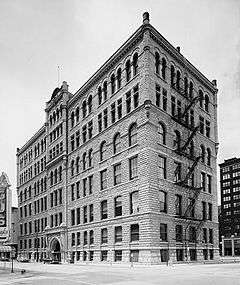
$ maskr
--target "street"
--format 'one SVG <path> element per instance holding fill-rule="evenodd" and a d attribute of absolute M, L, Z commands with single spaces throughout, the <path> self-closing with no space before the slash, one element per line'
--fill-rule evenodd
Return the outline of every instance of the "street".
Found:
<path fill-rule="evenodd" d="M 125 265 L 57 265 L 30 263 L 16 263 L 14 264 L 15 272 L 18 271 L 18 273 L 11 274 L 10 271 L 6 272 L 6 268 L 10 268 L 10 263 L 7 264 L 5 270 L 0 270 L 0 285 L 11 284 L 30 284 L 37 285 L 41 284 L 48 285 L 48 284 L 55 285 L 73 285 L 77 284 L 84 285 L 98 285 L 102 284 L 131 285 L 163 284 L 166 285 L 174 284 L 183 285 L 198 285 L 202 284 L 207 285 L 219 285 L 232 284 L 230 285 L 240 284 L 240 264 L 198 264 L 196 265 L 190 264 L 167 266 L 163 265 L 149 266 L 137 265 L 132 268 Z M 18 270 L 25 269 L 27 273 L 21 274 Z M 4 268 L 2 263 L 1 268 Z"/>

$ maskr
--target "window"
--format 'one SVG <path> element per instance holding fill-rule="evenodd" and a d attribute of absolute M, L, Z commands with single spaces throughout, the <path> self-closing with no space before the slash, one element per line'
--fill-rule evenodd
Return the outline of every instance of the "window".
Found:
<path fill-rule="evenodd" d="M 103 115 L 104 128 L 107 128 L 108 126 L 108 112 L 107 107 L 105 110 L 104 108 Z"/>
<path fill-rule="evenodd" d="M 155 52 L 155 71 L 158 75 L 159 74 L 160 64 L 160 57 L 158 52 Z"/>
<path fill-rule="evenodd" d="M 84 231 L 84 234 L 83 245 L 87 245 L 88 243 L 88 235 L 87 231 Z"/>
<path fill-rule="evenodd" d="M 131 64 L 129 59 L 126 63 L 125 69 L 126 71 L 126 81 L 129 82 L 131 78 Z"/>
<path fill-rule="evenodd" d="M 204 192 L 205 190 L 206 192 L 206 174 L 203 172 L 201 172 L 201 186 Z"/>
<path fill-rule="evenodd" d="M 71 115 L 71 127 L 73 128 L 75 122 L 74 121 L 74 112 L 72 112 Z"/>
<path fill-rule="evenodd" d="M 206 220 L 207 215 L 206 208 L 206 202 L 204 201 L 202 201 L 202 220 Z"/>
<path fill-rule="evenodd" d="M 166 214 L 167 210 L 167 193 L 163 191 L 159 191 L 159 196 L 160 208 L 160 212 L 165 212 Z"/>
<path fill-rule="evenodd" d="M 192 226 L 189 226 L 189 241 L 192 242 L 196 242 L 196 228 Z"/>
<path fill-rule="evenodd" d="M 167 90 L 163 88 L 162 89 L 162 97 L 163 95 L 162 100 L 162 109 L 165 111 L 167 111 Z"/>
<path fill-rule="evenodd" d="M 174 162 L 174 169 L 175 167 L 174 174 L 174 180 L 176 183 L 181 181 L 181 170 L 182 166 L 180 162 Z"/>
<path fill-rule="evenodd" d="M 74 164 L 75 164 L 73 159 L 71 162 L 71 176 L 74 176 Z M 56 174 L 55 176 L 55 184 L 56 182 Z"/>
<path fill-rule="evenodd" d="M 130 262 L 138 262 L 139 260 L 139 250 L 130 250 Z"/>
<path fill-rule="evenodd" d="M 77 219 L 76 224 L 80 224 L 80 208 L 78 208 L 76 209 L 77 215 Z"/>
<path fill-rule="evenodd" d="M 162 179 L 166 179 L 166 158 L 159 155 L 158 158 L 158 162 L 159 174 L 159 178 Z"/>
<path fill-rule="evenodd" d="M 139 225 L 137 224 L 132 224 L 130 228 L 130 240 L 131 242 L 135 241 L 139 241 Z"/>
<path fill-rule="evenodd" d="M 82 137 L 83 143 L 85 143 L 87 139 L 87 126 L 86 125 L 82 127 Z"/>
<path fill-rule="evenodd" d="M 72 184 L 71 187 L 71 201 L 74 201 L 75 199 L 75 184 Z M 57 192 L 56 193 L 57 195 Z M 56 200 L 56 202 L 57 202 L 57 201 Z M 55 202 L 55 204 L 56 204 L 56 203 Z"/>
<path fill-rule="evenodd" d="M 93 194 L 92 193 L 93 185 L 93 175 L 90 175 L 88 178 L 88 183 L 89 195 Z"/>
<path fill-rule="evenodd" d="M 101 171 L 100 174 L 100 178 L 101 190 L 103 190 L 107 188 L 107 169 L 105 169 Z"/>
<path fill-rule="evenodd" d="M 115 197 L 114 201 L 115 217 L 120 216 L 122 216 L 122 196 L 117 196 L 119 197 Z"/>
<path fill-rule="evenodd" d="M 108 217 L 107 201 L 108 200 L 103 200 L 101 203 L 101 219 L 107 219 Z"/>
<path fill-rule="evenodd" d="M 137 125 L 138 124 L 134 123 L 130 126 L 129 131 L 129 146 L 131 146 L 137 143 Z"/>
<path fill-rule="evenodd" d="M 90 114 L 92 110 L 92 95 L 90 95 L 88 99 L 88 113 Z"/>
<path fill-rule="evenodd" d="M 121 142 L 120 133 L 118 133 L 114 136 L 113 143 L 113 150 L 114 154 L 115 154 L 121 151 Z"/>
<path fill-rule="evenodd" d="M 177 151 L 178 150 L 179 150 L 181 146 L 181 136 L 179 131 L 178 130 L 174 131 L 175 135 L 175 137 L 173 143 L 173 147 L 175 147 Z"/>
<path fill-rule="evenodd" d="M 137 84 L 133 89 L 133 98 L 134 108 L 137 108 L 139 104 L 139 89 Z"/>
<path fill-rule="evenodd" d="M 193 85 L 192 81 L 190 81 L 189 86 L 189 97 L 192 98 L 193 96 Z"/>
<path fill-rule="evenodd" d="M 93 244 L 94 244 L 94 231 L 92 230 L 90 230 L 89 237 L 90 235 L 89 240 L 90 245 Z"/>
<path fill-rule="evenodd" d="M 205 163 L 205 147 L 202 145 L 200 146 L 201 150 L 201 162 L 204 163 Z"/>
<path fill-rule="evenodd" d="M 182 214 L 182 196 L 177 194 L 175 196 L 175 211 L 176 215 L 177 215 L 181 216 Z"/>
<path fill-rule="evenodd" d="M 160 144 L 164 144 L 165 146 L 166 140 L 166 135 L 165 126 L 161 123 L 160 122 L 158 128 L 159 140 Z"/>
<path fill-rule="evenodd" d="M 115 86 L 116 88 L 115 81 L 115 76 L 116 75 L 112 74 L 111 79 L 111 91 L 113 95 L 115 92 Z"/>
<path fill-rule="evenodd" d="M 167 66 L 166 59 L 164 58 L 162 58 L 162 63 L 161 74 L 163 79 L 165 80 L 166 78 L 166 70 Z"/>
<path fill-rule="evenodd" d="M 203 242 L 206 243 L 207 243 L 207 228 L 203 228 Z"/>
<path fill-rule="evenodd" d="M 71 212 L 71 225 L 74 226 L 75 224 L 75 209 L 72 209 Z"/>
<path fill-rule="evenodd" d="M 105 81 L 103 85 L 103 89 L 104 101 L 106 101 L 107 97 L 107 82 Z"/>
<path fill-rule="evenodd" d="M 171 86 L 174 87 L 175 79 L 175 69 L 173 65 L 171 65 Z"/>
<path fill-rule="evenodd" d="M 139 212 L 139 192 L 137 191 L 133 191 L 135 192 L 130 193 L 130 214 L 134 214 Z"/>
<path fill-rule="evenodd" d="M 100 161 L 102 161 L 106 159 L 106 155 L 107 149 L 106 141 L 103 141 L 100 146 Z"/>
<path fill-rule="evenodd" d="M 133 76 L 135 76 L 138 72 L 138 55 L 136 52 L 133 57 Z"/>
<path fill-rule="evenodd" d="M 131 91 L 128 91 L 126 94 L 126 113 L 132 112 L 131 111 Z"/>
<path fill-rule="evenodd" d="M 75 246 L 75 233 L 72 233 L 72 241 L 71 245 L 74 246 Z"/>
<path fill-rule="evenodd" d="M 79 147 L 80 145 L 80 133 L 78 130 L 76 133 L 76 147 Z M 73 148 L 74 148 L 74 147 L 73 146 Z"/>
<path fill-rule="evenodd" d="M 107 260 L 108 251 L 107 250 L 103 250 L 102 252 L 101 250 L 101 261 L 107 261 Z"/>
<path fill-rule="evenodd" d="M 129 159 L 129 168 L 130 180 L 131 180 L 138 177 L 138 162 L 137 164 L 138 157 L 136 156 Z"/>
<path fill-rule="evenodd" d="M 201 116 L 199 116 L 199 129 L 200 133 L 204 135 L 204 118 Z"/>
<path fill-rule="evenodd" d="M 79 173 L 80 169 L 80 157 L 77 157 L 76 160 L 76 173 Z"/>
<path fill-rule="evenodd" d="M 87 223 L 87 215 L 88 217 L 87 212 L 87 206 L 84 206 L 83 209 L 83 223 Z"/>
<path fill-rule="evenodd" d="M 90 204 L 89 207 L 89 220 L 91 223 L 94 219 L 94 213 L 93 208 L 94 210 L 93 205 L 94 204 Z"/>
<path fill-rule="evenodd" d="M 175 97 L 171 96 L 171 115 L 174 116 L 175 116 L 176 112 L 176 101 Z"/>
<path fill-rule="evenodd" d="M 80 245 L 80 232 L 77 232 L 77 246 Z"/>
<path fill-rule="evenodd" d="M 160 87 L 157 83 L 155 87 L 156 97 L 156 106 L 159 107 L 160 107 Z"/>
<path fill-rule="evenodd" d="M 209 175 L 207 175 L 207 187 L 208 193 L 211 193 L 212 191 L 212 177 Z"/>
<path fill-rule="evenodd" d="M 210 122 L 206 120 L 206 135 L 209 139 L 210 137 Z"/>
<path fill-rule="evenodd" d="M 167 225 L 168 224 L 160 223 L 160 241 L 166 241 L 168 240 L 167 231 Z"/>
<path fill-rule="evenodd" d="M 86 170 L 86 156 L 87 156 L 86 152 L 84 153 L 83 154 L 82 159 L 82 163 L 83 171 Z"/>
<path fill-rule="evenodd" d="M 117 100 L 117 105 L 118 119 L 121 119 L 122 117 L 122 98 L 121 98 Z"/>
<path fill-rule="evenodd" d="M 114 185 L 117 185 L 121 183 L 121 163 L 120 163 L 116 165 L 114 165 Z"/>
<path fill-rule="evenodd" d="M 85 118 L 87 114 L 87 106 L 86 101 L 83 101 L 82 106 L 82 114 L 83 118 Z"/>
<path fill-rule="evenodd" d="M 91 167 L 92 167 L 93 155 L 93 151 L 91 148 L 88 153 L 88 166 Z"/>
<path fill-rule="evenodd" d="M 210 203 L 208 203 L 208 220 L 212 221 L 212 204 Z"/>
<path fill-rule="evenodd" d="M 116 119 L 116 109 L 115 102 L 111 104 L 111 122 L 114 123 L 115 123 Z"/>
<path fill-rule="evenodd" d="M 102 114 L 100 114 L 102 113 L 98 114 L 98 131 L 101 132 L 102 130 Z"/>
<path fill-rule="evenodd" d="M 180 88 L 181 78 L 181 74 L 179 70 L 177 70 L 176 77 L 176 87 L 178 91 Z"/>
<path fill-rule="evenodd" d="M 122 227 L 121 226 L 117 226 L 116 228 L 115 226 L 115 243 L 120 242 L 122 242 Z"/>
<path fill-rule="evenodd" d="M 209 98 L 206 94 L 205 96 L 205 111 L 208 112 L 209 112 Z"/>
<path fill-rule="evenodd" d="M 107 228 L 103 228 L 102 230 L 101 228 L 101 242 L 102 244 L 107 243 L 108 243 L 108 233 Z"/>
<path fill-rule="evenodd" d="M 93 122 L 92 119 L 89 123 L 88 121 L 88 138 L 91 139 L 93 134 Z"/>
<path fill-rule="evenodd" d="M 115 250 L 114 260 L 115 262 L 120 261 L 122 261 L 122 250 Z"/>
<path fill-rule="evenodd" d="M 207 165 L 210 166 L 211 166 L 211 151 L 208 147 L 207 149 Z"/>
<path fill-rule="evenodd" d="M 73 151 L 75 147 L 75 138 L 73 134 L 70 138 L 71 151 Z"/>
<path fill-rule="evenodd" d="M 122 72 L 120 67 L 117 72 L 117 88 L 120 89 L 121 87 L 121 74 Z"/>
<path fill-rule="evenodd" d="M 213 244 L 213 229 L 209 229 L 209 243 L 212 244 Z"/>
<path fill-rule="evenodd" d="M 176 257 L 177 261 L 183 261 L 184 256 L 184 252 L 183 249 L 176 249 Z"/>
<path fill-rule="evenodd" d="M 176 233 L 176 241 L 178 242 L 182 242 L 183 240 L 183 229 L 182 225 L 176 225 L 175 229 Z"/>
<path fill-rule="evenodd" d="M 195 199 L 191 198 L 188 198 L 188 210 L 187 208 L 189 216 L 194 218 L 195 214 Z"/>
<path fill-rule="evenodd" d="M 198 93 L 199 99 L 199 103 L 201 108 L 203 108 L 203 91 L 201 90 L 200 89 Z"/>

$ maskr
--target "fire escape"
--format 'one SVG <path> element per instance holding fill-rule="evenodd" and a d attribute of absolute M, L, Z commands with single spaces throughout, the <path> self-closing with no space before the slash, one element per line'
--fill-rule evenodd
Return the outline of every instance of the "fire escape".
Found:
<path fill-rule="evenodd" d="M 201 219 L 196 218 L 194 213 L 195 209 L 196 201 L 198 200 L 202 187 L 195 187 L 193 179 L 194 171 L 199 162 L 201 158 L 201 155 L 197 155 L 194 152 L 193 139 L 199 130 L 199 126 L 195 126 L 192 120 L 189 124 L 188 112 L 194 107 L 197 102 L 201 99 L 200 96 L 195 96 L 197 97 L 188 98 L 188 103 L 185 107 L 184 111 L 177 109 L 177 113 L 172 115 L 173 120 L 185 127 L 188 131 L 188 136 L 187 140 L 183 144 L 180 137 L 178 142 L 176 142 L 177 146 L 175 151 L 178 155 L 186 157 L 192 161 L 188 170 L 182 179 L 181 174 L 180 173 L 179 178 L 176 182 L 176 184 L 189 190 L 189 194 L 184 204 L 187 206 L 184 212 L 180 215 L 176 216 L 176 218 L 184 219 L 186 221 L 186 225 L 183 236 L 185 247 L 185 256 L 187 256 L 187 246 L 188 242 L 195 243 L 195 248 L 198 241 L 198 237 L 201 231 L 203 225 L 206 220 L 206 216 Z M 193 225 L 195 229 L 195 236 L 192 240 L 188 239 L 187 234 L 188 230 L 191 225 Z M 181 173 L 181 169 L 177 168 L 182 166 L 178 165 L 175 171 L 175 176 L 176 178 L 176 171 Z M 182 92 L 182 90 L 178 90 L 178 92 Z"/>

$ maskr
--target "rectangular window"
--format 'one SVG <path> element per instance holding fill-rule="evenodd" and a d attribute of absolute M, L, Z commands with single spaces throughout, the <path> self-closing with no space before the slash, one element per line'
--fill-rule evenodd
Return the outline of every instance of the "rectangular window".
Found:
<path fill-rule="evenodd" d="M 213 244 L 213 229 L 209 229 L 209 243 L 212 244 Z"/>
<path fill-rule="evenodd" d="M 90 204 L 89 207 L 89 220 L 91 223 L 94 219 L 94 209 L 93 211 L 94 207 L 93 209 L 93 204 Z"/>
<path fill-rule="evenodd" d="M 79 147 L 80 145 L 80 133 L 78 130 L 76 133 L 76 147 Z"/>
<path fill-rule="evenodd" d="M 206 220 L 207 216 L 207 212 L 206 209 L 207 211 L 206 206 L 206 202 L 204 201 L 202 201 L 202 219 L 205 220 Z"/>
<path fill-rule="evenodd" d="M 77 232 L 77 246 L 80 245 L 80 232 Z"/>
<path fill-rule="evenodd" d="M 166 158 L 159 155 L 158 158 L 158 162 L 159 174 L 159 178 L 162 179 L 166 179 Z"/>
<path fill-rule="evenodd" d="M 193 218 L 195 217 L 195 199 L 191 198 L 189 198 L 188 201 L 188 215 Z"/>
<path fill-rule="evenodd" d="M 70 138 L 71 143 L 70 141 L 71 147 L 71 151 L 73 151 L 75 147 L 75 139 L 73 134 Z"/>
<path fill-rule="evenodd" d="M 103 114 L 104 128 L 107 128 L 108 126 L 108 112 L 107 107 L 105 110 L 104 108 Z"/>
<path fill-rule="evenodd" d="M 204 118 L 201 116 L 199 116 L 199 129 L 200 133 L 204 135 Z"/>
<path fill-rule="evenodd" d="M 108 215 L 107 202 L 107 200 L 103 200 L 101 203 L 101 219 L 107 219 Z"/>
<path fill-rule="evenodd" d="M 98 114 L 98 128 L 99 134 L 102 130 L 102 114 L 100 114 L 102 113 Z"/>
<path fill-rule="evenodd" d="M 182 242 L 183 240 L 183 229 L 182 225 L 176 225 L 175 229 L 176 231 L 176 241 L 178 242 Z"/>
<path fill-rule="evenodd" d="M 190 226 L 189 229 L 189 241 L 192 242 L 196 242 L 196 228 L 192 226 Z"/>
<path fill-rule="evenodd" d="M 115 262 L 122 261 L 122 250 L 115 250 L 115 256 L 114 260 Z"/>
<path fill-rule="evenodd" d="M 93 122 L 92 119 L 89 123 L 88 121 L 88 138 L 91 139 L 93 134 Z"/>
<path fill-rule="evenodd" d="M 183 261 L 184 253 L 183 249 L 176 249 L 176 257 L 177 261 Z"/>
<path fill-rule="evenodd" d="M 84 178 L 83 181 L 83 197 L 85 197 L 87 193 L 87 178 Z"/>
<path fill-rule="evenodd" d="M 162 95 L 163 95 L 162 100 L 163 102 L 162 101 L 163 106 L 162 107 L 164 111 L 167 111 L 167 90 L 163 88 L 162 91 Z"/>
<path fill-rule="evenodd" d="M 103 250 L 102 252 L 101 250 L 101 261 L 107 261 L 107 257 L 108 251 L 107 250 Z"/>
<path fill-rule="evenodd" d="M 72 226 L 75 225 L 75 209 L 72 209 L 71 212 L 71 224 Z"/>
<path fill-rule="evenodd" d="M 156 95 L 156 106 L 159 107 L 160 107 L 160 87 L 157 83 L 155 87 Z"/>
<path fill-rule="evenodd" d="M 107 188 L 107 169 L 103 170 L 100 172 L 100 180 L 101 190 L 103 190 Z"/>
<path fill-rule="evenodd" d="M 206 174 L 203 172 L 201 172 L 201 186 L 204 192 L 205 190 L 206 192 Z"/>
<path fill-rule="evenodd" d="M 181 180 L 181 163 L 179 162 L 174 162 L 174 170 L 175 168 L 174 173 L 174 181 L 176 182 L 180 182 Z"/>
<path fill-rule="evenodd" d="M 210 137 L 210 122 L 206 120 L 206 135 L 209 139 Z"/>
<path fill-rule="evenodd" d="M 210 203 L 208 203 L 208 220 L 212 221 L 212 204 Z"/>
<path fill-rule="evenodd" d="M 92 175 L 88 177 L 88 181 L 89 195 L 93 194 L 92 193 L 93 187 L 93 175 Z"/>
<path fill-rule="evenodd" d="M 80 181 L 76 182 L 76 198 L 79 199 L 80 197 Z"/>
<path fill-rule="evenodd" d="M 77 222 L 76 220 L 77 225 L 80 224 L 80 208 L 78 208 L 76 209 L 77 213 Z"/>
<path fill-rule="evenodd" d="M 208 193 L 211 193 L 212 191 L 212 177 L 209 175 L 207 175 L 207 187 Z"/>
<path fill-rule="evenodd" d="M 167 224 L 161 223 L 160 224 L 160 241 L 166 241 L 168 240 L 167 229 Z"/>
<path fill-rule="evenodd" d="M 83 215 L 84 215 L 83 219 L 83 223 L 87 223 L 87 206 L 84 206 L 83 209 Z"/>
<path fill-rule="evenodd" d="M 138 165 L 137 160 L 138 160 L 137 158 L 139 157 L 136 156 L 129 159 L 130 180 L 131 180 L 138 177 Z"/>
<path fill-rule="evenodd" d="M 103 228 L 102 230 L 101 228 L 101 242 L 102 244 L 107 243 L 108 243 L 108 233 L 107 228 Z"/>
<path fill-rule="evenodd" d="M 130 250 L 130 262 L 138 262 L 139 260 L 139 250 Z"/>
<path fill-rule="evenodd" d="M 167 211 L 167 193 L 163 191 L 159 191 L 159 196 L 160 208 L 160 212 L 162 212 L 166 213 Z"/>
<path fill-rule="evenodd" d="M 82 127 L 82 137 L 83 143 L 85 143 L 87 139 L 87 126 L 86 125 Z"/>
<path fill-rule="evenodd" d="M 117 105 L 118 119 L 121 119 L 122 117 L 122 98 L 120 98 L 119 100 L 118 98 Z"/>
<path fill-rule="evenodd" d="M 137 191 L 133 191 L 135 192 L 130 193 L 130 214 L 135 214 L 139 212 L 139 192 Z"/>
<path fill-rule="evenodd" d="M 209 242 L 207 240 L 207 228 L 203 228 L 203 242 L 205 243 Z"/>
<path fill-rule="evenodd" d="M 75 233 L 72 233 L 72 241 L 71 245 L 74 246 L 75 246 Z"/>
<path fill-rule="evenodd" d="M 182 196 L 177 194 L 175 196 L 175 211 L 176 215 L 177 215 L 181 216 L 182 214 Z"/>
<path fill-rule="evenodd" d="M 176 110 L 176 101 L 175 97 L 172 96 L 171 99 L 171 112 L 172 116 L 175 116 Z"/>
<path fill-rule="evenodd" d="M 93 244 L 94 244 L 94 232 L 95 231 L 91 230 L 89 235 L 90 235 L 89 239 L 90 245 Z"/>
<path fill-rule="evenodd" d="M 131 91 L 130 91 L 126 93 L 126 113 L 132 112 L 131 111 Z"/>
<path fill-rule="evenodd" d="M 139 89 L 137 84 L 133 89 L 133 96 L 134 104 L 134 108 L 137 108 L 139 104 Z"/>
<path fill-rule="evenodd" d="M 121 183 L 121 163 L 120 163 L 116 165 L 114 165 L 114 185 L 117 185 Z"/>
<path fill-rule="evenodd" d="M 120 196 L 116 197 L 115 197 L 114 201 L 115 217 L 123 215 L 122 214 L 122 197 Z"/>
<path fill-rule="evenodd" d="M 74 201 L 75 199 L 75 184 L 72 184 L 71 187 L 71 201 Z"/>
<path fill-rule="evenodd" d="M 116 112 L 115 101 L 112 105 L 111 103 L 111 122 L 114 123 L 115 123 L 116 119 Z"/>
<path fill-rule="evenodd" d="M 130 228 L 130 240 L 131 242 L 135 241 L 139 241 L 139 225 L 137 224 L 132 224 Z"/>
<path fill-rule="evenodd" d="M 120 242 L 122 242 L 122 227 L 121 226 L 117 226 L 116 228 L 115 226 L 115 243 Z"/>
<path fill-rule="evenodd" d="M 88 235 L 87 231 L 84 231 L 84 234 L 83 245 L 87 245 L 88 243 Z"/>

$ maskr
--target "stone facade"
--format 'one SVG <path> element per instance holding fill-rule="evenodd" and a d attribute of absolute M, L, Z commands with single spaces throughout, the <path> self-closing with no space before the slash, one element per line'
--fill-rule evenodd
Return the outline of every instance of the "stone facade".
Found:
<path fill-rule="evenodd" d="M 144 13 L 143 24 L 75 94 L 69 93 L 67 83 L 63 82 L 62 88 L 55 88 L 50 101 L 46 105 L 46 124 L 17 152 L 18 162 L 18 177 L 42 158 L 46 157 L 43 169 L 18 183 L 19 208 L 32 203 L 32 215 L 20 216 L 20 225 L 27 223 L 26 232 L 20 230 L 20 253 L 36 259 L 48 257 L 67 262 L 138 262 L 154 264 L 164 262 L 179 262 L 218 258 L 218 236 L 216 170 L 216 161 L 218 140 L 217 133 L 217 96 L 216 81 L 211 82 L 207 79 L 183 57 L 183 55 L 161 36 L 149 23 L 148 13 Z M 43 151 L 22 162 L 41 140 L 45 141 Z M 33 185 L 43 178 L 43 188 L 35 193 Z M 31 186 L 31 196 L 20 197 Z M 181 134 L 181 139 L 176 143 L 176 130 Z M 29 222 L 36 225 L 29 234 Z M 35 211 L 34 203 L 39 203 L 40 211 Z M 176 208 L 176 195 L 182 199 Z M 176 240 L 176 225 L 181 228 Z M 29 239 L 41 241 L 33 242 L 29 248 Z M 192 186 L 187 185 L 194 174 Z M 200 116 L 204 125 L 199 127 Z M 193 198 L 191 205 L 189 198 Z"/>

